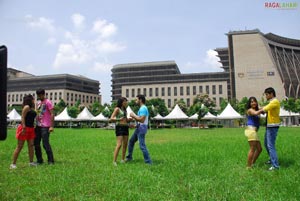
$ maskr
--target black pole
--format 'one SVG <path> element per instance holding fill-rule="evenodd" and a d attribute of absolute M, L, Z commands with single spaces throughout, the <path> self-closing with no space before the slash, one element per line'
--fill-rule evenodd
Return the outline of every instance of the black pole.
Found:
<path fill-rule="evenodd" d="M 5 140 L 7 136 L 7 48 L 4 46 L 0 46 L 0 140 Z"/>

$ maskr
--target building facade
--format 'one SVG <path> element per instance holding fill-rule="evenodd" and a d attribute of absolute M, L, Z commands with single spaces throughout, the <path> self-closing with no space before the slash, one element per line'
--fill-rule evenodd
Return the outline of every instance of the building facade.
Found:
<path fill-rule="evenodd" d="M 235 31 L 227 33 L 228 41 L 228 47 L 215 49 L 218 53 L 224 72 L 181 74 L 177 64 L 173 61 L 152 62 L 123 64 L 115 65 L 112 69 L 112 100 L 116 100 L 121 96 L 125 96 L 131 100 L 138 94 L 144 94 L 149 98 L 160 98 L 164 100 L 167 107 L 173 107 L 177 100 L 183 99 L 189 107 L 192 103 L 196 95 L 207 94 L 215 101 L 218 108 L 222 98 L 227 100 L 234 99 L 240 100 L 245 97 L 255 96 L 259 100 L 264 97 L 263 93 L 266 87 L 273 87 L 276 91 L 277 97 L 281 100 L 289 97 L 300 98 L 300 40 L 286 38 L 271 33 L 265 34 L 261 33 L 258 29 L 254 30 L 240 31 Z"/>
<path fill-rule="evenodd" d="M 160 62 L 149 62 L 141 63 L 123 64 L 115 65 L 112 70 L 112 100 L 117 100 L 119 97 L 124 96 L 130 100 L 135 99 L 136 95 L 143 94 L 149 99 L 156 98 L 160 98 L 164 100 L 167 107 L 170 108 L 174 106 L 178 100 L 183 100 L 190 107 L 193 103 L 194 98 L 198 95 L 208 94 L 215 102 L 218 107 L 223 98 L 227 99 L 229 83 L 229 72 L 203 73 L 181 74 L 176 63 L 173 61 L 162 61 Z"/>
<path fill-rule="evenodd" d="M 235 98 L 239 100 L 244 97 L 254 96 L 260 100 L 263 96 L 264 89 L 268 87 L 273 87 L 276 91 L 276 96 L 281 100 L 288 97 L 299 98 L 300 94 L 300 40 L 291 39 L 279 36 L 272 33 L 264 34 L 257 29 L 256 30 L 240 31 L 235 31 L 227 33 L 229 48 L 217 48 L 216 50 L 218 53 L 222 64 L 226 66 L 228 64 L 229 67 L 231 91 L 228 95 L 229 98 Z"/>
<path fill-rule="evenodd" d="M 22 105 L 22 101 L 25 94 L 31 94 L 35 97 L 35 93 L 38 88 L 44 88 L 46 92 L 46 97 L 51 100 L 53 104 L 57 104 L 62 99 L 69 106 L 73 106 L 80 99 L 81 104 L 87 106 L 91 105 L 95 102 L 99 102 L 101 105 L 100 85 L 99 81 L 93 80 L 85 77 L 66 74 L 49 75 L 41 76 L 35 76 L 25 72 L 19 71 L 8 67 L 7 101 L 8 106 L 18 105 Z"/>

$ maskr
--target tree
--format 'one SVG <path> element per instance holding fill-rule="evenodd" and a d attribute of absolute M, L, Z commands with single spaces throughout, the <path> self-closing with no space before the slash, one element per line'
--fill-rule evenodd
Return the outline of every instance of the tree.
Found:
<path fill-rule="evenodd" d="M 193 111 L 198 114 L 198 118 L 199 120 L 204 117 L 207 113 L 208 112 L 215 114 L 216 112 L 214 108 L 216 107 L 216 105 L 214 101 L 206 94 L 202 95 L 197 95 L 194 99 L 192 109 L 189 110 L 192 111 Z"/>
<path fill-rule="evenodd" d="M 300 99 L 296 99 L 295 104 L 295 112 L 298 113 L 300 112 Z"/>
<path fill-rule="evenodd" d="M 149 110 L 151 118 L 152 117 L 153 117 L 157 115 L 158 113 L 163 116 L 166 116 L 168 114 L 168 110 L 163 99 L 159 98 L 156 98 L 152 99 L 148 100 L 147 99 L 146 104 Z"/>
<path fill-rule="evenodd" d="M 69 107 L 67 111 L 69 116 L 73 118 L 76 118 L 79 113 L 79 111 L 78 107 L 74 106 L 70 106 L 72 107 Z"/>
<path fill-rule="evenodd" d="M 110 118 L 115 107 L 116 107 L 117 103 L 117 101 L 114 101 L 110 104 L 112 105 L 106 104 L 105 103 L 103 107 L 105 108 L 102 110 L 102 112 L 103 116 L 107 118 Z"/>
<path fill-rule="evenodd" d="M 186 114 L 188 110 L 187 106 L 183 99 L 181 99 L 176 102 L 176 103 L 182 111 Z M 174 105 L 173 109 L 175 107 Z"/>
<path fill-rule="evenodd" d="M 248 98 L 247 97 L 243 97 L 241 101 L 237 101 L 237 112 L 242 115 L 245 115 L 246 111 L 246 107 L 248 100 Z"/>
<path fill-rule="evenodd" d="M 93 115 L 96 116 L 102 111 L 104 107 L 99 104 L 101 103 L 97 102 L 95 102 L 90 106 L 90 110 Z"/>
<path fill-rule="evenodd" d="M 286 99 L 281 101 L 281 106 L 286 110 L 290 112 L 292 111 L 293 112 L 297 112 L 296 110 L 297 106 L 296 108 L 296 102 L 294 98 L 288 98 Z"/>
<path fill-rule="evenodd" d="M 64 108 L 68 107 L 67 106 L 64 100 L 63 99 L 59 99 L 61 100 L 54 106 L 54 112 L 56 115 L 61 113 L 64 109 Z"/>

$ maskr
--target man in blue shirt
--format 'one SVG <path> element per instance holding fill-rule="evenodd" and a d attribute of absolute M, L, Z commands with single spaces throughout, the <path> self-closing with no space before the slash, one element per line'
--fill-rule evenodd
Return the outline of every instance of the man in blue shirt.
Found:
<path fill-rule="evenodd" d="M 138 122 L 135 130 L 129 141 L 128 148 L 128 154 L 126 157 L 126 161 L 131 161 L 133 152 L 134 146 L 137 140 L 139 141 L 139 145 L 144 157 L 144 160 L 146 164 L 152 164 L 152 162 L 148 151 L 145 142 L 145 136 L 147 132 L 148 126 L 149 113 L 147 108 L 145 105 L 146 100 L 144 95 L 138 95 L 136 98 L 136 103 L 140 106 L 137 116 L 133 113 L 130 114 L 130 118 L 131 117 Z"/>

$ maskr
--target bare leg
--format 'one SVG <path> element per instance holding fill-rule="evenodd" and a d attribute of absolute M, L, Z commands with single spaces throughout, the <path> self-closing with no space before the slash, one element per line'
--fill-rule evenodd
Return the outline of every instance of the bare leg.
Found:
<path fill-rule="evenodd" d="M 25 141 L 19 140 L 18 139 L 18 143 L 16 148 L 13 154 L 13 164 L 16 164 L 16 162 L 20 152 L 21 152 L 22 149 Z"/>
<path fill-rule="evenodd" d="M 128 136 L 123 136 L 122 149 L 122 160 L 125 160 L 126 153 L 128 142 Z"/>
<path fill-rule="evenodd" d="M 122 136 L 117 136 L 117 144 L 114 151 L 114 155 L 113 162 L 116 162 L 117 160 L 118 154 L 122 144 Z"/>
<path fill-rule="evenodd" d="M 33 162 L 34 152 L 34 139 L 29 140 L 27 141 L 28 147 L 29 161 L 30 163 Z"/>
<path fill-rule="evenodd" d="M 250 145 L 250 149 L 248 153 L 247 167 L 250 168 L 252 167 L 253 158 L 255 151 L 256 147 L 255 146 L 255 141 L 248 141 L 249 145 Z"/>
<path fill-rule="evenodd" d="M 262 149 L 260 141 L 255 141 L 255 145 L 256 149 L 254 154 L 252 164 L 254 164 L 262 151 Z"/>

